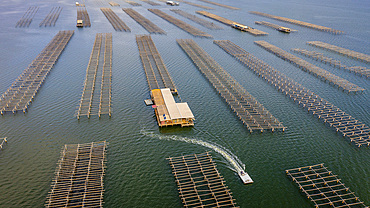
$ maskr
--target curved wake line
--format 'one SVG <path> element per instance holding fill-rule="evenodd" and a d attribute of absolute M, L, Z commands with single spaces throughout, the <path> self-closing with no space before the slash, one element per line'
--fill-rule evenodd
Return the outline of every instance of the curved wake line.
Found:
<path fill-rule="evenodd" d="M 233 167 L 230 167 L 232 170 L 238 173 L 241 171 L 245 171 L 245 165 L 233 154 L 228 150 L 220 145 L 214 144 L 197 139 L 190 138 L 177 136 L 175 135 L 169 136 L 165 136 L 157 134 L 153 132 L 146 131 L 141 129 L 140 133 L 146 136 L 159 139 L 162 140 L 166 140 L 170 141 L 171 140 L 175 141 L 179 141 L 201 145 L 208 148 L 212 149 L 222 155 Z"/>

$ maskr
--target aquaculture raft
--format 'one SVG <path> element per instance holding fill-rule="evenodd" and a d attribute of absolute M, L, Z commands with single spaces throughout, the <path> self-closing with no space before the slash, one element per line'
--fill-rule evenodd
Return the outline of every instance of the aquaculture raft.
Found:
<path fill-rule="evenodd" d="M 178 39 L 177 42 L 197 67 L 201 72 L 205 76 L 218 92 L 225 100 L 250 132 L 257 131 L 271 130 L 280 129 L 285 130 L 285 127 L 266 109 L 252 96 L 232 77 L 211 57 L 194 41 L 190 39 Z"/>
<path fill-rule="evenodd" d="M 90 27 L 91 25 L 90 19 L 88 13 L 87 14 L 87 9 L 84 7 L 77 7 L 77 21 L 80 20 L 82 20 L 82 27 Z"/>
<path fill-rule="evenodd" d="M 153 6 L 158 6 L 161 5 L 157 3 L 150 0 L 141 0 L 141 1 Z"/>
<path fill-rule="evenodd" d="M 195 22 L 203 26 L 208 28 L 209 29 L 218 30 L 223 29 L 223 28 L 211 22 L 205 20 L 196 16 L 181 10 L 177 9 L 173 9 L 169 11 L 171 11 L 182 16 Z"/>
<path fill-rule="evenodd" d="M 286 174 L 296 183 L 301 191 L 314 203 L 316 208 L 323 207 L 332 207 L 337 208 L 341 207 L 356 208 L 367 208 L 367 206 L 347 187 L 342 183 L 340 179 L 324 166 L 324 164 L 319 164 L 315 165 L 309 166 L 286 170 Z"/>
<path fill-rule="evenodd" d="M 337 76 L 321 68 L 314 65 L 283 50 L 265 41 L 255 41 L 254 43 L 258 45 L 268 51 L 283 59 L 292 63 L 305 71 L 306 71 L 313 74 L 322 79 L 348 92 L 353 92 L 364 91 L 365 89 L 358 86 L 352 83 L 347 80 Z"/>
<path fill-rule="evenodd" d="M 250 11 L 249 13 L 266 17 L 290 23 L 306 27 L 318 30 L 335 34 L 341 34 L 345 32 L 338 30 L 314 24 L 301 21 L 287 18 L 273 15 L 255 11 Z"/>
<path fill-rule="evenodd" d="M 49 13 L 39 25 L 40 27 L 43 26 L 55 26 L 55 24 L 58 19 L 61 12 L 63 8 L 61 7 L 53 7 Z"/>
<path fill-rule="evenodd" d="M 61 152 L 61 157 L 55 172 L 55 177 L 51 186 L 51 190 L 48 195 L 45 207 L 49 208 L 54 207 L 103 207 L 103 194 L 104 190 L 103 179 L 105 173 L 106 151 L 107 141 L 103 141 L 101 142 L 96 142 L 81 144 L 73 144 L 65 145 Z"/>
<path fill-rule="evenodd" d="M 222 4 L 206 0 L 198 0 L 200 1 L 211 4 L 226 8 L 234 10 L 238 10 L 241 8 L 238 8 Z"/>
<path fill-rule="evenodd" d="M 74 33 L 74 31 L 59 31 L 49 43 L 41 52 L 14 82 L 0 98 L 0 113 L 3 114 L 6 112 L 10 112 L 14 113 L 18 111 L 26 112 L 27 109 L 30 104 L 49 73 L 60 55 L 68 43 L 70 39 Z"/>
<path fill-rule="evenodd" d="M 321 48 L 338 53 L 342 55 L 362 61 L 368 63 L 370 62 L 370 55 L 365 54 L 354 51 L 337 46 L 329 44 L 324 42 L 318 41 L 310 41 L 306 43 L 308 44 L 319 48 Z"/>
<path fill-rule="evenodd" d="M 255 21 L 255 24 L 263 25 L 269 27 L 273 28 L 280 31 L 285 32 L 295 31 L 297 30 L 293 30 L 289 28 L 285 27 L 279 25 L 264 21 Z M 280 29 L 286 29 L 285 31 Z"/>
<path fill-rule="evenodd" d="M 112 9 L 108 8 L 100 8 L 100 9 L 106 17 L 116 31 L 124 31 L 129 32 L 131 31 L 129 27 L 122 21 Z"/>
<path fill-rule="evenodd" d="M 199 37 L 212 38 L 212 36 L 190 25 L 182 21 L 167 14 L 158 9 L 147 9 L 151 12 L 162 18 L 167 21 L 171 23 L 185 31 L 196 37 Z"/>
<path fill-rule="evenodd" d="M 254 56 L 230 41 L 228 40 L 216 40 L 214 43 L 241 62 L 256 74 L 262 78 L 284 94 L 290 98 L 300 106 L 304 108 L 332 127 L 338 132 L 342 133 L 343 136 L 349 138 L 351 142 L 354 142 L 359 148 L 363 145 L 370 146 L 370 128 L 346 113 L 340 109 L 311 91 L 304 87 L 285 75 Z"/>
<path fill-rule="evenodd" d="M 82 116 L 87 116 L 88 118 L 92 115 L 97 115 L 100 117 L 104 114 L 111 116 L 111 96 L 112 62 L 112 33 L 97 33 L 87 69 L 83 92 L 81 98 L 79 107 L 77 113 L 77 120 Z"/>
<path fill-rule="evenodd" d="M 180 0 L 180 2 L 193 6 L 198 7 L 204 9 L 210 10 L 214 10 L 214 8 L 198 4 L 186 1 Z"/>
<path fill-rule="evenodd" d="M 207 152 L 200 154 L 196 154 L 167 158 L 172 168 L 172 172 L 176 178 L 176 182 L 179 188 L 179 195 L 185 208 L 198 207 L 202 207 L 206 208 L 211 207 L 236 207 L 235 199 L 233 199 L 231 191 L 227 187 L 224 178 L 221 176 L 216 167 L 209 152 Z"/>
<path fill-rule="evenodd" d="M 29 26 L 31 23 L 33 19 L 33 18 L 37 12 L 39 8 L 40 7 L 29 7 L 25 13 L 21 18 L 16 24 L 15 27 L 29 27 Z"/>
<path fill-rule="evenodd" d="M 141 15 L 136 11 L 130 8 L 122 8 L 122 10 L 126 13 L 133 19 L 143 27 L 150 33 L 162 34 L 166 34 L 166 32 L 160 28 L 148 19 Z"/>
<path fill-rule="evenodd" d="M 136 2 L 132 1 L 127 1 L 125 2 L 133 6 L 142 6 L 142 5 Z"/>

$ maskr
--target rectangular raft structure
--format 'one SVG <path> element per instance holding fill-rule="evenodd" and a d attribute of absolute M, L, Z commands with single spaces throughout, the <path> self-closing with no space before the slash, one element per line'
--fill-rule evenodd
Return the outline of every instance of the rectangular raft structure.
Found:
<path fill-rule="evenodd" d="M 242 30 L 249 33 L 255 36 L 269 35 L 268 34 L 268 33 L 252 28 L 236 22 L 222 17 L 211 13 L 206 11 L 196 11 L 196 13 L 204 16 L 222 23 L 229 26 L 238 25 L 240 25 L 244 27 L 249 29 Z"/>
<path fill-rule="evenodd" d="M 116 31 L 124 31 L 129 32 L 131 31 L 129 27 L 125 24 L 111 8 L 100 8 L 100 9 L 106 17 Z"/>
<path fill-rule="evenodd" d="M 21 111 L 26 112 L 33 99 L 36 95 L 39 89 L 42 85 L 46 78 L 71 38 L 75 31 L 59 31 L 43 50 L 41 52 L 23 72 L 2 95 L 0 98 L 0 112 L 2 116 L 6 112 L 16 113 L 17 111 Z"/>
<path fill-rule="evenodd" d="M 370 55 L 361 53 L 351 50 L 337 46 L 329 44 L 324 42 L 318 41 L 308 41 L 307 44 L 320 48 L 325 49 L 329 51 L 335 52 L 342 55 L 368 63 L 370 62 Z"/>
<path fill-rule="evenodd" d="M 46 200 L 45 207 L 49 208 L 54 207 L 103 207 L 103 197 L 104 189 L 103 180 L 105 173 L 106 154 L 107 144 L 106 140 L 101 142 L 94 142 L 82 144 L 67 144 L 62 148 L 60 160 L 59 161 L 55 173 L 55 177 L 52 183 L 51 188 Z"/>
<path fill-rule="evenodd" d="M 230 75 L 194 41 L 190 39 L 178 39 L 177 41 L 180 46 L 193 62 L 200 71 L 208 80 L 213 86 L 219 94 L 236 114 L 250 132 L 257 131 L 263 132 L 265 130 L 271 130 L 272 132 L 280 129 L 284 131 L 286 127 L 280 122 L 251 95 Z"/>
<path fill-rule="evenodd" d="M 358 86 L 352 83 L 347 80 L 337 76 L 327 71 L 308 62 L 271 44 L 265 41 L 255 41 L 254 43 L 268 51 L 274 54 L 282 59 L 287 61 L 297 66 L 303 70 L 312 74 L 323 80 L 336 86 L 348 92 L 361 92 L 365 90 L 365 89 Z"/>
<path fill-rule="evenodd" d="M 159 6 L 160 4 L 150 0 L 141 0 L 141 1 L 146 3 L 152 6 Z"/>
<path fill-rule="evenodd" d="M 335 174 L 322 164 L 318 164 L 316 165 L 302 167 L 286 170 L 287 176 L 291 178 L 297 185 L 302 192 L 314 203 L 316 208 L 332 207 L 335 208 L 343 207 L 352 208 L 368 208 L 350 189 L 343 184 L 339 178 Z"/>
<path fill-rule="evenodd" d="M 143 27 L 150 33 L 159 34 L 166 34 L 166 32 L 160 28 L 148 19 L 143 16 L 136 11 L 130 8 L 122 8 L 122 10 L 126 13 L 133 19 Z"/>
<path fill-rule="evenodd" d="M 86 76 L 83 90 L 79 106 L 77 112 L 77 120 L 82 116 L 87 116 L 89 119 L 91 115 L 98 115 L 100 118 L 103 114 L 111 116 L 112 112 L 111 105 L 111 98 L 112 94 L 111 90 L 112 74 L 112 33 L 97 33 L 87 69 L 86 72 Z"/>
<path fill-rule="evenodd" d="M 109 4 L 113 7 L 117 6 L 118 7 L 121 5 L 113 1 L 110 1 Z"/>
<path fill-rule="evenodd" d="M 226 182 L 219 172 L 209 152 L 207 152 L 200 154 L 196 154 L 167 158 L 172 168 L 172 172 L 175 177 L 180 197 L 184 207 L 189 208 L 202 207 L 206 208 L 217 207 L 237 207 L 235 200 L 232 196 L 231 190 L 226 186 Z"/>
<path fill-rule="evenodd" d="M 359 147 L 364 146 L 370 146 L 370 128 L 363 123 L 354 118 L 318 95 L 296 82 L 279 71 L 270 66 L 266 63 L 249 53 L 229 40 L 218 40 L 213 42 L 226 52 L 237 59 L 257 75 L 273 86 L 300 106 L 319 118 L 322 121 L 353 142 Z"/>
<path fill-rule="evenodd" d="M 124 1 L 127 3 L 131 5 L 132 6 L 143 6 L 141 4 L 134 1 Z"/>
<path fill-rule="evenodd" d="M 218 30 L 223 29 L 223 28 L 217 25 L 212 22 L 210 22 L 196 16 L 186 12 L 182 10 L 177 9 L 173 9 L 169 11 L 171 11 L 175 13 L 193 21 L 209 29 L 216 30 Z"/>
<path fill-rule="evenodd" d="M 29 27 L 29 26 L 31 23 L 33 19 L 39 8 L 40 7 L 29 7 L 22 17 L 21 18 L 16 24 L 15 27 Z"/>
<path fill-rule="evenodd" d="M 79 23 L 79 20 L 82 21 L 82 25 L 77 25 L 79 27 L 91 27 L 91 23 L 90 20 L 89 15 L 86 8 L 84 7 L 77 7 L 77 24 Z"/>
<path fill-rule="evenodd" d="M 233 10 L 238 10 L 241 8 L 233 7 L 231 6 L 218 3 L 207 0 L 198 0 L 200 1 L 211 4 L 222 7 Z"/>
<path fill-rule="evenodd" d="M 191 2 L 180 0 L 180 2 L 193 6 L 208 10 L 214 10 L 214 8 L 198 4 Z"/>
<path fill-rule="evenodd" d="M 264 21 L 255 21 L 255 24 L 262 25 L 273 28 L 280 31 L 287 32 L 291 32 L 291 31 L 295 32 L 298 30 L 293 30 L 290 28 L 282 26 L 268 22 Z"/>
<path fill-rule="evenodd" d="M 39 27 L 43 26 L 47 27 L 45 26 L 55 26 L 55 24 L 58 19 L 61 12 L 63 8 L 61 7 L 53 7 L 49 13 L 39 25 Z"/>

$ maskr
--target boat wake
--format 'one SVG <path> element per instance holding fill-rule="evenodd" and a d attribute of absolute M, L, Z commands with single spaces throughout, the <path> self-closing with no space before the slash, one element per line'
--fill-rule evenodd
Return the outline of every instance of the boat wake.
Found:
<path fill-rule="evenodd" d="M 175 135 L 168 136 L 156 134 L 153 132 L 148 131 L 144 130 L 141 130 L 140 134 L 154 138 L 156 138 L 162 140 L 166 140 L 170 141 L 171 140 L 176 141 L 180 141 L 204 146 L 205 147 L 212 149 L 222 155 L 229 163 L 232 167 L 228 167 L 237 173 L 240 173 L 241 171 L 245 171 L 245 166 L 235 155 L 225 148 L 217 144 L 211 144 L 213 143 L 203 141 L 199 139 L 190 138 L 177 136 Z"/>

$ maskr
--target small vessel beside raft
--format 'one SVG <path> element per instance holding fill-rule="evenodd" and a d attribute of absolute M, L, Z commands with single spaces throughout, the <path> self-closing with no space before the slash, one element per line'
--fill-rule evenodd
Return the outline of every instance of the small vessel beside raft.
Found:
<path fill-rule="evenodd" d="M 253 180 L 251 178 L 245 171 L 241 170 L 237 172 L 239 173 L 238 174 L 240 178 L 244 184 L 249 184 L 253 183 Z"/>
<path fill-rule="evenodd" d="M 279 27 L 277 30 L 281 32 L 290 33 L 291 31 L 291 29 L 286 27 Z"/>

